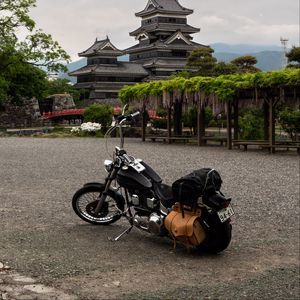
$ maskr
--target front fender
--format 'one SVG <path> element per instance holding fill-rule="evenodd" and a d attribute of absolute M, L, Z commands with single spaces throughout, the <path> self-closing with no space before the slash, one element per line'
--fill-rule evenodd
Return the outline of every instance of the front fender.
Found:
<path fill-rule="evenodd" d="M 119 209 L 123 211 L 124 211 L 125 204 L 125 200 L 122 194 L 118 191 L 111 188 L 109 190 L 110 197 L 111 195 L 115 200 Z M 94 182 L 90 182 L 85 184 L 84 183 L 84 187 L 92 187 L 97 188 L 104 191 L 105 185 L 104 183 Z"/>

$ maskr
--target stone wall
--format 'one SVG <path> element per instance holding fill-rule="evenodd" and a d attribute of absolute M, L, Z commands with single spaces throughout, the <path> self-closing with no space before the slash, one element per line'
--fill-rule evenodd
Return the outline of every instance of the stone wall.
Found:
<path fill-rule="evenodd" d="M 48 108 L 46 109 L 41 104 L 43 100 L 39 102 L 38 100 L 34 98 L 29 100 L 23 100 L 23 105 L 17 105 L 10 101 L 5 102 L 3 111 L 0 110 L 0 127 L 7 128 L 11 128 L 39 126 L 43 126 L 45 122 L 49 123 L 51 121 L 44 120 L 41 116 L 43 112 L 52 112 L 75 108 L 75 105 L 72 97 L 68 94 L 58 94 L 50 96 L 46 99 Z"/>
<path fill-rule="evenodd" d="M 15 104 L 10 101 L 5 102 L 3 111 L 0 111 L 0 127 L 10 128 L 25 127 L 37 126 L 41 126 L 42 122 L 40 111 L 37 99 L 34 98 L 29 100 L 24 100 L 24 104 L 20 106 Z"/>

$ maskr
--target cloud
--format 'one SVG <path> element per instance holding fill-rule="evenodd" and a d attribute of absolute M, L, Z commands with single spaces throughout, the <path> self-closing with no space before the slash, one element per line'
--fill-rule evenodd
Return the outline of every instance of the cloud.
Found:
<path fill-rule="evenodd" d="M 188 23 L 193 26 L 201 28 L 201 32 L 194 35 L 195 41 L 205 44 L 220 42 L 230 43 L 273 44 L 280 45 L 280 36 L 288 38 L 291 44 L 299 44 L 299 4 L 297 0 L 264 0 L 247 2 L 240 0 L 212 0 L 208 1 L 190 0 L 178 0 L 182 5 L 188 8 L 194 9 L 194 14 L 188 16 Z M 96 37 L 100 39 L 109 35 L 113 44 L 122 50 L 135 44 L 134 38 L 129 36 L 129 32 L 138 28 L 141 22 L 140 18 L 135 17 L 135 13 L 143 9 L 147 5 L 147 0 L 37 0 L 37 7 L 30 12 L 38 26 L 46 32 L 51 34 L 74 59 L 78 59 L 77 53 L 85 50 L 93 43 Z"/>

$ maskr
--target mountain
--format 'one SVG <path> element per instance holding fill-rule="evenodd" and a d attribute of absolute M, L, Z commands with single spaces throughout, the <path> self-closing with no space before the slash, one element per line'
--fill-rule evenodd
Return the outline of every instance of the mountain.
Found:
<path fill-rule="evenodd" d="M 264 71 L 278 70 L 282 68 L 282 50 L 281 46 L 271 45 L 239 44 L 214 43 L 210 45 L 214 50 L 214 55 L 217 59 L 219 61 L 229 62 L 234 59 L 241 56 L 246 55 L 250 55 L 256 57 L 258 62 L 256 66 L 260 69 Z M 69 72 L 76 70 L 85 66 L 87 62 L 86 58 L 82 58 L 67 65 L 68 71 Z M 60 73 L 58 78 L 65 78 L 69 80 L 74 83 L 76 83 L 76 78 L 68 76 L 68 74 L 64 73 Z M 124 55 L 118 58 L 119 61 L 129 61 L 129 55 Z"/>
<path fill-rule="evenodd" d="M 256 53 L 268 51 L 276 51 L 281 52 L 282 50 L 283 49 L 279 46 L 275 45 L 266 45 L 246 44 L 234 44 L 218 43 L 214 43 L 209 46 L 212 48 L 217 52 L 234 53 L 242 55 L 245 55 L 251 53 Z"/>
<path fill-rule="evenodd" d="M 258 62 L 256 65 L 260 70 L 266 71 L 277 70 L 282 68 L 282 49 L 280 46 L 272 45 L 265 45 L 243 44 L 235 44 L 215 43 L 210 45 L 214 50 L 214 55 L 217 59 L 219 61 L 229 62 L 234 59 L 238 57 L 246 55 L 250 55 L 256 57 Z"/>

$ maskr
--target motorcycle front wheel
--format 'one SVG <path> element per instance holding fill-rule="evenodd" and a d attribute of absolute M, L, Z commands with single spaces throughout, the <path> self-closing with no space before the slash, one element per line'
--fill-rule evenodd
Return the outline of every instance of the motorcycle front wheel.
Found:
<path fill-rule="evenodd" d="M 97 225 L 108 225 L 115 222 L 121 218 L 124 209 L 124 205 L 117 200 L 117 196 L 115 192 L 111 190 L 108 191 L 107 197 L 101 208 L 100 212 L 96 215 L 95 209 L 100 198 L 102 194 L 104 187 L 96 186 L 85 186 L 77 191 L 74 195 L 72 201 L 72 207 L 76 214 L 83 220 L 92 224 Z"/>

